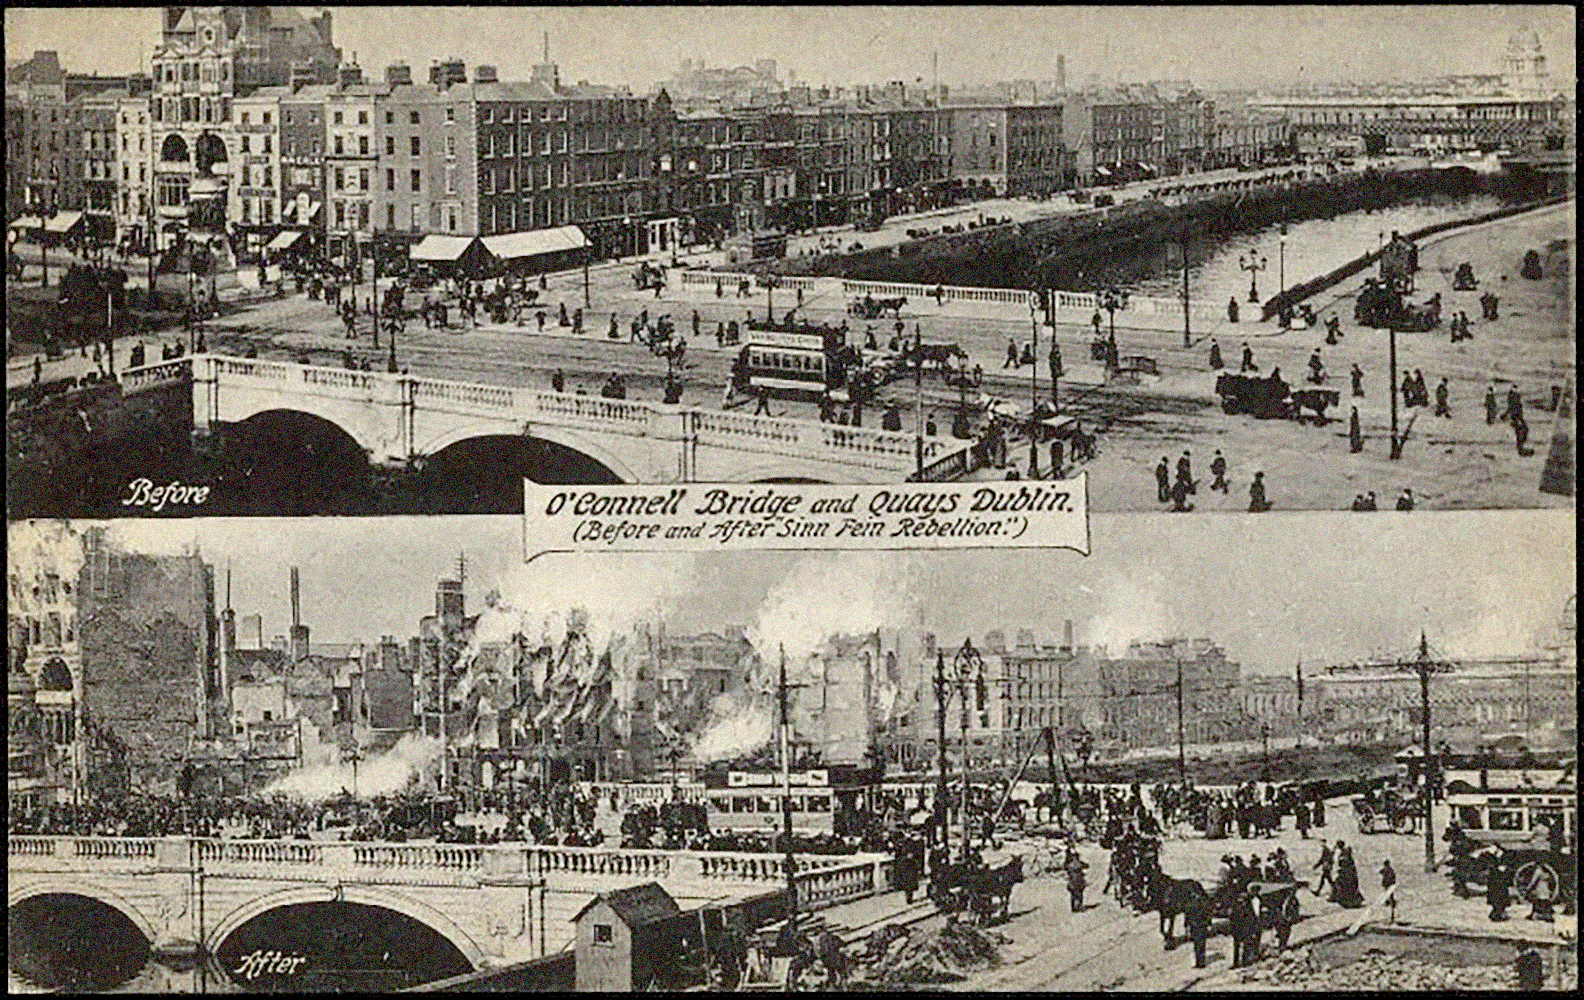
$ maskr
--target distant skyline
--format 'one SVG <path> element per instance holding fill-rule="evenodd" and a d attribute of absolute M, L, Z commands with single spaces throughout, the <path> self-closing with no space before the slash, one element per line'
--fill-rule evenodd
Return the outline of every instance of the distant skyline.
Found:
<path fill-rule="evenodd" d="M 1055 77 L 1056 54 L 1065 54 L 1068 84 L 1079 84 L 1097 73 L 1102 83 L 1186 78 L 1206 87 L 1342 80 L 1417 80 L 1452 74 L 1497 73 L 1511 31 L 1535 29 L 1560 88 L 1576 74 L 1574 10 L 1560 5 L 1438 5 L 1434 6 L 936 7 L 333 7 L 334 41 L 375 79 L 391 61 L 405 60 L 422 80 L 432 60 L 458 56 L 471 66 L 493 63 L 503 79 L 525 79 L 541 57 L 543 32 L 549 31 L 550 54 L 566 82 L 626 83 L 639 93 L 676 72 L 682 59 L 704 60 L 709 67 L 751 65 L 760 58 L 774 59 L 783 82 L 791 69 L 803 83 L 840 85 L 891 81 L 930 83 L 937 52 L 941 82 L 952 84 Z M 70 72 L 126 73 L 143 68 L 160 36 L 160 8 L 6 8 L 6 60 L 28 59 L 36 49 L 55 49 Z"/>
<path fill-rule="evenodd" d="M 405 642 L 433 607 L 435 581 L 453 572 L 459 551 L 468 554 L 468 613 L 480 612 L 485 594 L 497 590 L 516 610 L 560 616 L 571 606 L 586 606 L 597 633 L 660 617 L 675 635 L 742 625 L 770 645 L 806 646 L 823 634 L 921 626 L 951 646 L 1000 628 L 1010 644 L 1025 627 L 1043 644 L 1058 641 L 1064 619 L 1073 619 L 1079 642 L 1123 652 L 1128 641 L 1203 636 L 1219 642 L 1251 674 L 1290 674 L 1297 660 L 1314 667 L 1410 652 L 1422 628 L 1437 651 L 1453 658 L 1525 654 L 1557 643 L 1563 606 L 1575 589 L 1574 524 L 1571 511 L 1352 514 L 1092 516 L 1093 556 L 1050 550 L 845 553 L 549 554 L 523 566 L 521 520 L 513 517 L 156 520 L 112 522 L 112 536 L 131 551 L 176 552 L 195 544 L 216 570 L 217 602 L 223 607 L 226 569 L 232 567 L 232 604 L 238 615 L 262 614 L 265 640 L 288 631 L 288 567 L 301 566 L 303 618 L 316 642 L 376 641 L 385 633 Z"/>

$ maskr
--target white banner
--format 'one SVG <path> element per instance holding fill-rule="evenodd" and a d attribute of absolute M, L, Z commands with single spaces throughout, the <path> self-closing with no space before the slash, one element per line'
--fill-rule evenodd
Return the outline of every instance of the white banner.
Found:
<path fill-rule="evenodd" d="M 863 486 L 775 484 L 700 484 L 569 487 L 525 483 L 524 550 L 529 561 L 544 552 L 785 550 L 832 549 L 1067 548 L 1089 555 L 1087 472 L 1069 480 Z"/>

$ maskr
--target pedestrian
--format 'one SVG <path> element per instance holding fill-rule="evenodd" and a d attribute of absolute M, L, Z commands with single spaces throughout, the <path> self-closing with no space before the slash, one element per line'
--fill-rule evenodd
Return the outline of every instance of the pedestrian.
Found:
<path fill-rule="evenodd" d="M 1397 500 L 1394 508 L 1398 511 L 1413 511 L 1415 502 L 1410 488 L 1405 488 Z"/>
<path fill-rule="evenodd" d="M 1380 871 L 1380 876 L 1383 893 L 1383 898 L 1388 908 L 1389 915 L 1388 922 L 1395 923 L 1397 903 L 1395 888 L 1397 879 L 1389 857 L 1383 861 Z"/>
<path fill-rule="evenodd" d="M 1350 452 L 1356 454 L 1362 451 L 1363 441 L 1360 420 L 1357 407 L 1353 406 L 1350 413 L 1350 427 L 1349 432 Z"/>
<path fill-rule="evenodd" d="M 1487 887 L 1486 898 L 1489 909 L 1488 920 L 1495 922 L 1507 921 L 1507 910 L 1510 905 L 1510 885 L 1511 875 L 1502 859 L 1498 858 L 1493 862 L 1486 879 Z"/>
<path fill-rule="evenodd" d="M 1517 452 L 1521 457 L 1532 453 L 1525 447 L 1529 432 L 1526 422 L 1520 412 L 1513 417 L 1511 422 L 1515 437 L 1515 447 Z"/>
<path fill-rule="evenodd" d="M 1209 354 L 1209 366 L 1211 370 L 1219 370 L 1224 367 L 1221 352 L 1218 344 L 1212 337 L 1212 341 Z"/>
<path fill-rule="evenodd" d="M 1402 379 L 1401 396 L 1403 405 L 1408 408 L 1412 408 L 1415 404 L 1414 381 L 1410 372 L 1404 370 Z"/>
<path fill-rule="evenodd" d="M 1436 407 L 1433 415 L 1450 419 L 1451 415 L 1448 403 L 1449 391 L 1447 378 L 1443 377 L 1438 384 L 1436 391 Z"/>
<path fill-rule="evenodd" d="M 768 389 L 761 389 L 758 394 L 758 398 L 756 408 L 754 414 L 756 416 L 762 414 L 769 416 L 773 416 L 770 410 L 768 402 L 769 394 Z"/>
<path fill-rule="evenodd" d="M 1333 901 L 1347 909 L 1356 909 L 1362 907 L 1365 902 L 1360 889 L 1357 867 L 1351 850 L 1345 843 L 1338 841 L 1336 859 L 1336 873 L 1333 889 Z"/>
<path fill-rule="evenodd" d="M 1185 485 L 1185 493 L 1192 494 L 1197 491 L 1191 473 L 1190 451 L 1184 450 L 1176 465 L 1176 481 Z"/>
<path fill-rule="evenodd" d="M 1091 322 L 1094 332 L 1094 336 L 1098 338 L 1101 332 L 1101 312 L 1096 308 L 1091 318 Z"/>
<path fill-rule="evenodd" d="M 1242 346 L 1242 355 L 1240 368 L 1240 372 L 1257 371 L 1257 367 L 1254 363 L 1252 350 L 1248 343 L 1244 342 Z"/>
<path fill-rule="evenodd" d="M 1416 402 L 1415 406 L 1428 406 L 1430 398 L 1421 369 L 1414 369 L 1414 389 Z"/>
<path fill-rule="evenodd" d="M 1169 509 L 1173 512 L 1188 512 L 1193 510 L 1193 505 L 1186 500 L 1192 491 L 1192 485 L 1186 480 L 1178 478 L 1171 487 L 1170 494 L 1173 506 Z"/>
<path fill-rule="evenodd" d="M 1335 857 L 1333 849 L 1326 840 L 1320 839 L 1320 855 L 1312 870 L 1319 873 L 1313 892 L 1318 899 L 1324 890 L 1330 883 L 1334 891 L 1334 865 Z"/>
<path fill-rule="evenodd" d="M 1353 397 L 1361 398 L 1364 396 L 1363 383 L 1363 371 L 1357 363 L 1353 363 L 1351 370 L 1352 392 Z"/>
<path fill-rule="evenodd" d="M 1080 913 L 1084 908 L 1084 896 L 1086 885 L 1084 870 L 1087 865 L 1078 855 L 1070 842 L 1067 847 L 1064 863 L 1064 867 L 1067 877 L 1071 908 L 1071 912 Z"/>
<path fill-rule="evenodd" d="M 565 387 L 565 377 L 562 370 L 558 369 L 553 373 L 551 380 L 552 390 L 558 393 L 563 392 Z"/>
<path fill-rule="evenodd" d="M 42 361 L 40 357 L 34 356 L 32 368 L 32 381 L 35 385 L 41 381 L 42 371 Z"/>
<path fill-rule="evenodd" d="M 1302 839 L 1307 839 L 1310 818 L 1308 802 L 1300 801 L 1294 805 L 1294 813 L 1295 825 Z"/>
<path fill-rule="evenodd" d="M 1226 460 L 1219 449 L 1217 449 L 1212 460 L 1210 467 L 1214 479 L 1210 487 L 1212 491 L 1219 490 L 1225 494 L 1229 493 L 1229 484 L 1225 477 L 1227 466 Z"/>
<path fill-rule="evenodd" d="M 1168 459 L 1164 455 L 1155 469 L 1155 475 L 1158 491 L 1158 502 L 1167 502 L 1170 498 L 1170 477 Z"/>
<path fill-rule="evenodd" d="M 1253 513 L 1268 512 L 1271 508 L 1271 504 L 1267 500 L 1262 471 L 1257 471 L 1250 487 L 1250 499 L 1249 512 Z"/>
<path fill-rule="evenodd" d="M 1229 299 L 1227 309 L 1228 321 L 1232 323 L 1239 323 L 1239 306 L 1236 297 L 1234 296 Z M 1096 314 L 1096 320 L 1098 323 L 1098 311 Z"/>

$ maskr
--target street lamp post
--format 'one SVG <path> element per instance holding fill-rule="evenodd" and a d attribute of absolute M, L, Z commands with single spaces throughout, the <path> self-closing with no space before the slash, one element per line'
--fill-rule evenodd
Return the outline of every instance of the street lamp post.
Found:
<path fill-rule="evenodd" d="M 1239 265 L 1241 270 L 1248 271 L 1251 275 L 1251 282 L 1248 302 L 1257 304 L 1259 300 L 1257 285 L 1257 274 L 1261 271 L 1268 269 L 1268 260 L 1263 256 L 1258 256 L 1254 250 L 1251 250 L 1239 257 Z"/>
<path fill-rule="evenodd" d="M 1280 227 L 1279 248 L 1279 294 L 1285 292 L 1285 246 L 1288 233 L 1287 223 L 1283 222 Z"/>
<path fill-rule="evenodd" d="M 1269 742 L 1270 728 L 1268 723 L 1262 723 L 1261 727 L 1262 745 L 1263 743 L 1262 756 L 1262 780 L 1268 783 L 1271 779 L 1271 775 L 1269 763 Z"/>
<path fill-rule="evenodd" d="M 1184 230 L 1179 245 L 1181 253 L 1182 275 L 1182 294 L 1184 327 L 1183 340 L 1183 345 L 1185 349 L 1192 347 L 1190 316 L 1189 285 L 1188 233 Z"/>
<path fill-rule="evenodd" d="M 982 676 L 984 666 L 982 658 L 969 639 L 965 639 L 964 644 L 955 655 L 954 662 L 960 706 L 960 725 L 961 729 L 963 784 L 961 804 L 962 857 L 966 860 L 969 841 L 969 802 L 970 776 L 968 735 L 969 712 L 967 690 L 969 676 L 976 668 Z"/>

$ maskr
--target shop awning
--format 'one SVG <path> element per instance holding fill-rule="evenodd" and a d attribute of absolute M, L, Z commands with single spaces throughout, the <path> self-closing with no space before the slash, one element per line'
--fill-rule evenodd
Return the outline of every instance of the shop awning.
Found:
<path fill-rule="evenodd" d="M 591 245 L 578 225 L 569 225 L 560 227 L 484 237 L 481 242 L 499 260 L 513 260 L 583 248 Z"/>
<path fill-rule="evenodd" d="M 283 250 L 291 247 L 303 237 L 304 233 L 299 230 L 287 230 L 276 235 L 267 245 L 266 249 L 273 251 Z"/>
<path fill-rule="evenodd" d="M 60 233 L 68 232 L 80 223 L 83 216 L 82 211 L 63 211 L 46 221 L 45 229 L 47 232 Z"/>
<path fill-rule="evenodd" d="M 454 262 L 460 260 L 469 247 L 476 241 L 476 237 L 463 237 L 431 234 L 425 236 L 422 241 L 409 250 L 409 259 L 417 261 Z"/>

